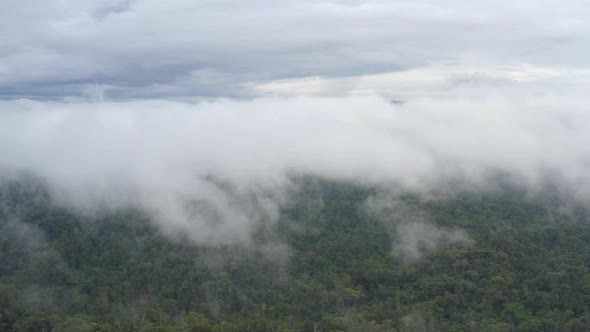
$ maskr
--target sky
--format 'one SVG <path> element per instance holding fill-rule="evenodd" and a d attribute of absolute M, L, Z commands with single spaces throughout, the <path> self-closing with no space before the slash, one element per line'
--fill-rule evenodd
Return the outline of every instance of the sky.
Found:
<path fill-rule="evenodd" d="M 536 91 L 588 89 L 590 81 L 590 5 L 585 0 L 485 1 L 440 0 L 395 1 L 369 0 L 250 0 L 170 0 L 69 0 L 51 1 L 30 0 L 22 2 L 4 1 L 0 4 L 0 99 L 26 98 L 49 100 L 143 99 L 148 98 L 185 99 L 220 97 L 249 98 L 264 96 L 377 94 L 394 99 L 406 99 L 418 96 L 447 94 L 467 90 L 528 88 Z"/>
<path fill-rule="evenodd" d="M 425 197 L 444 197 L 463 190 L 493 190 L 498 174 L 533 193 L 551 183 L 569 198 L 590 203 L 590 96 L 590 3 L 581 0 L 465 1 L 455 0 L 373 1 L 347 0 L 249 1 L 71 0 L 49 1 L 0 1 L 0 183 L 31 176 L 46 184 L 55 203 L 87 215 L 132 207 L 146 212 L 167 235 L 187 237 L 199 244 L 248 243 L 259 222 L 278 222 L 281 209 L 297 189 L 297 177 L 312 176 L 379 188 L 392 206 L 395 194 L 410 192 Z M 404 233 L 421 234 L 432 243 L 465 238 L 461 231 L 436 229 L 421 216 L 414 222 L 398 222 Z M 409 243 L 402 252 L 413 258 L 417 248 Z M 397 223 L 401 217 L 394 212 L 382 218 Z M 393 211 L 378 200 L 379 211 Z"/>

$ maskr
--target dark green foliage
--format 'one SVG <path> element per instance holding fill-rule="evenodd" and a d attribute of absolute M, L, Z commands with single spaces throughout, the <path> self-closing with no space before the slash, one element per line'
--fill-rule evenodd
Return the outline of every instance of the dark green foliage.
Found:
<path fill-rule="evenodd" d="M 212 248 L 197 247 L 187 241 L 165 239 L 140 212 L 129 211 L 98 218 L 80 217 L 69 211 L 51 205 L 41 187 L 30 184 L 7 184 L 1 192 L 0 222 L 0 331 L 468 331 L 590 331 L 590 227 L 583 209 L 566 209 L 556 196 L 529 198 L 515 190 L 509 189 L 486 195 L 465 194 L 443 202 L 422 202 L 414 197 L 401 198 L 406 205 L 427 212 L 438 226 L 463 228 L 473 241 L 471 245 L 447 244 L 411 263 L 401 261 L 392 254 L 393 228 L 368 215 L 361 207 L 373 190 L 345 184 L 303 179 L 299 193 L 284 209 L 281 220 L 274 226 L 263 225 L 255 238 L 260 247 L 271 246 L 277 238 L 291 249 L 290 257 L 281 260 L 271 259 L 256 245 L 249 249 L 227 246 Z"/>

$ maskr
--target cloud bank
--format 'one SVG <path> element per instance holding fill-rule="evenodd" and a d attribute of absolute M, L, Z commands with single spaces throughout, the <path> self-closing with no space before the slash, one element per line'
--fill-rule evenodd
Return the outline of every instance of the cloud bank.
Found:
<path fill-rule="evenodd" d="M 486 189 L 497 173 L 532 190 L 550 180 L 583 199 L 590 197 L 590 149 L 590 114 L 587 110 L 588 97 L 582 95 L 524 96 L 517 97 L 489 96 L 485 98 L 419 98 L 400 105 L 378 97 L 320 98 L 264 98 L 247 101 L 220 100 L 196 103 L 156 100 L 129 102 L 66 103 L 21 100 L 0 102 L 0 176 L 6 180 L 20 174 L 30 174 L 46 181 L 56 202 L 84 211 L 133 207 L 146 211 L 167 234 L 184 234 L 200 244 L 249 243 L 255 224 L 277 221 L 281 206 L 288 198 L 297 176 L 308 175 L 378 187 L 397 192 L 431 193 L 452 188 Z"/>

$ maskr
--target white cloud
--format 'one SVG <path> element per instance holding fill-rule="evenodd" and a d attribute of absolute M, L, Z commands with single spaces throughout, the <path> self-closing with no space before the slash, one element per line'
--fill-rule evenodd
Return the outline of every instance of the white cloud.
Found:
<path fill-rule="evenodd" d="M 546 67 L 540 67 L 524 64 L 510 66 L 494 64 L 450 64 L 441 63 L 428 66 L 402 71 L 355 76 L 339 77 L 310 77 L 289 79 L 250 84 L 248 89 L 259 95 L 295 96 L 304 95 L 332 96 L 351 95 L 373 95 L 377 94 L 396 99 L 406 100 L 418 97 L 431 96 L 453 96 L 469 94 L 488 94 L 494 90 L 512 94 L 529 93 L 532 89 L 542 93 L 550 91 L 576 90 L 581 91 L 590 87 L 590 68 L 584 69 L 569 69 Z"/>
<path fill-rule="evenodd" d="M 376 97 L 322 98 L 267 98 L 240 102 L 223 100 L 195 103 L 159 101 L 75 103 L 35 102 L 23 100 L 0 103 L 0 173 L 6 177 L 19 172 L 29 172 L 47 181 L 56 199 L 67 205 L 88 210 L 133 206 L 150 213 L 166 233 L 187 235 L 199 243 L 248 242 L 255 224 L 262 220 L 274 222 L 292 187 L 292 176 L 308 175 L 426 194 L 444 189 L 452 181 L 458 190 L 465 187 L 486 188 L 490 176 L 500 172 L 531 189 L 551 179 L 584 200 L 589 197 L 590 175 L 587 170 L 590 155 L 586 147 L 590 141 L 590 114 L 586 111 L 587 95 L 561 95 L 547 96 L 523 95 L 515 97 L 416 98 L 401 106 Z"/>

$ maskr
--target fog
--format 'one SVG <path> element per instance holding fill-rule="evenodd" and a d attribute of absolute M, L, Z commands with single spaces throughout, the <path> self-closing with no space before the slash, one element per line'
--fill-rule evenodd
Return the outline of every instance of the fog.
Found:
<path fill-rule="evenodd" d="M 47 184 L 54 202 L 84 213 L 95 213 L 133 207 L 148 213 L 163 232 L 169 235 L 183 235 L 200 244 L 250 243 L 255 226 L 262 222 L 274 223 L 279 218 L 281 207 L 297 187 L 295 178 L 306 175 L 378 187 L 391 192 L 409 192 L 432 197 L 457 190 L 489 190 L 498 174 L 533 191 L 552 181 L 573 197 L 584 200 L 589 194 L 590 166 L 590 114 L 586 111 L 587 95 L 539 95 L 436 98 L 416 98 L 399 105 L 379 97 L 324 97 L 264 98 L 242 101 L 221 99 L 195 103 L 158 100 L 72 103 L 19 100 L 0 102 L 0 177 L 4 180 L 25 176 L 35 176 Z M 417 230 L 430 232 L 429 225 Z"/>
<path fill-rule="evenodd" d="M 365 212 L 381 221 L 392 237 L 392 254 L 405 263 L 411 263 L 416 261 L 424 255 L 433 251 L 443 246 L 451 244 L 459 244 L 465 246 L 473 245 L 473 241 L 465 231 L 461 229 L 438 226 L 430 215 L 425 211 L 407 204 L 400 200 L 398 196 L 389 192 L 382 192 L 369 198 L 363 207 Z"/>

